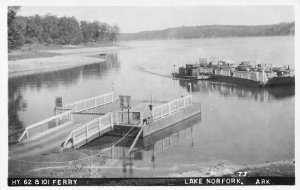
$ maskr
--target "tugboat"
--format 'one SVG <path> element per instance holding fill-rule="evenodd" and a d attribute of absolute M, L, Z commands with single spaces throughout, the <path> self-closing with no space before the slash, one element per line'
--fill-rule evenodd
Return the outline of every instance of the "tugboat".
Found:
<path fill-rule="evenodd" d="M 218 60 L 220 59 L 215 57 L 211 57 L 209 58 L 199 58 L 199 63 L 193 64 L 186 64 L 185 68 L 183 66 L 179 68 L 178 72 L 173 72 L 172 74 L 174 78 L 183 79 L 203 80 L 207 80 L 211 78 L 212 75 L 214 75 L 216 69 L 221 69 L 225 70 L 225 69 L 229 70 L 233 68 L 235 68 L 236 65 L 232 61 L 228 60 Z M 174 64 L 174 68 L 175 70 L 175 66 Z"/>
<path fill-rule="evenodd" d="M 204 74 L 206 73 L 200 72 L 200 70 L 201 68 L 199 64 L 195 63 L 197 64 L 186 64 L 185 67 L 179 67 L 178 72 L 175 72 L 175 70 L 172 74 L 174 79 L 175 78 L 179 79 L 194 80 L 204 80 L 209 79 L 209 74 Z"/>

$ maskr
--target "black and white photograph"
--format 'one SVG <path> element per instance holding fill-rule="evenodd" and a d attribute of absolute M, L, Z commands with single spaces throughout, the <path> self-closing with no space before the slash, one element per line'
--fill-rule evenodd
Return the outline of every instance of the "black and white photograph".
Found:
<path fill-rule="evenodd" d="M 5 17 L 2 21 L 2 48 L 1 85 L 3 90 L 1 108 L 1 138 L 5 139 L 1 146 L 8 151 L 1 156 L 4 187 L 27 186 L 222 186 L 286 186 L 296 188 L 296 133 L 297 121 L 295 76 L 300 68 L 296 64 L 297 51 L 296 20 L 299 1 L 280 1 L 252 4 L 223 1 L 218 3 L 167 1 L 139 2 L 130 0 L 122 2 L 101 1 L 94 3 L 72 1 L 43 4 L 32 1 L 8 1 L 0 7 Z"/>

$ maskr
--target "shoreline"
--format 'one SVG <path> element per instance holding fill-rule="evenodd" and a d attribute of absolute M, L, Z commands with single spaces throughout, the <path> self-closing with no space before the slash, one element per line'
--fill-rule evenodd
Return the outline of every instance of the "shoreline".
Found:
<path fill-rule="evenodd" d="M 103 152 L 100 150 L 91 150 L 85 149 L 79 150 L 73 149 L 69 149 L 62 151 L 58 149 L 53 149 L 53 150 L 40 153 L 36 155 L 27 156 L 18 158 L 14 156 L 13 152 L 10 152 L 8 163 L 9 177 L 57 177 L 94 178 L 109 178 L 121 175 L 117 171 L 111 172 L 121 166 L 122 160 L 115 159 L 113 160 L 103 157 Z M 143 173 L 143 169 L 135 168 L 136 172 L 140 173 L 144 177 L 148 178 L 157 177 L 169 177 L 173 178 L 196 177 L 240 177 L 238 172 L 247 172 L 248 177 L 272 176 L 273 177 L 295 177 L 295 159 L 287 160 L 249 164 L 240 164 L 234 163 L 228 160 L 218 160 L 206 162 L 200 162 L 191 167 L 186 168 L 184 167 L 175 172 L 171 170 L 167 171 L 163 170 L 153 173 L 146 170 Z M 107 171 L 111 171 L 108 174 Z"/>
<path fill-rule="evenodd" d="M 37 58 L 18 60 L 14 61 L 10 61 L 8 66 L 9 72 L 9 78 L 34 74 L 59 70 L 69 68 L 86 65 L 96 63 L 100 63 L 105 62 L 105 59 L 99 58 L 94 58 L 81 56 L 67 55 L 63 55 L 59 56 L 50 57 L 42 58 Z"/>
<path fill-rule="evenodd" d="M 106 61 L 105 58 L 98 55 L 101 53 L 110 53 L 131 48 L 126 46 L 119 46 L 97 47 L 88 47 L 76 46 L 72 48 L 68 47 L 63 49 L 59 48 L 50 50 L 42 50 L 34 52 L 28 58 L 26 54 L 23 59 L 9 60 L 8 65 L 9 78 L 28 75 L 41 73 L 54 71 L 81 66 L 98 63 L 102 63 Z M 44 56 L 46 55 L 52 55 L 50 56 Z M 41 57 L 38 56 L 41 55 Z"/>
<path fill-rule="evenodd" d="M 202 167 L 194 170 L 190 170 L 174 176 L 176 177 L 240 177 L 239 172 L 246 172 L 246 176 L 249 177 L 271 176 L 274 177 L 295 177 L 295 160 L 282 160 L 284 161 L 267 162 L 263 163 L 249 164 L 235 164 L 228 162 L 222 162 L 214 164 L 209 167 Z"/>

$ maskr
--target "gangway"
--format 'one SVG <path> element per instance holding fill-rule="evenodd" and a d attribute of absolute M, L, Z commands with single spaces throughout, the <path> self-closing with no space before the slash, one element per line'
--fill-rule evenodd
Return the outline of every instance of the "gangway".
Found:
<path fill-rule="evenodd" d="M 56 130 L 58 134 L 62 128 L 67 128 L 71 126 L 69 125 L 74 125 L 80 123 L 86 123 L 86 120 L 91 120 L 91 117 L 74 117 L 74 114 L 80 114 L 80 113 L 84 114 L 88 110 L 106 105 L 107 104 L 113 103 L 114 99 L 113 98 L 114 94 L 111 92 L 106 94 L 105 94 L 78 101 L 73 103 L 68 104 L 61 108 L 57 108 L 61 113 L 26 127 L 24 131 L 18 140 L 18 142 L 27 142 L 29 141 L 45 135 Z M 106 113 L 102 113 L 98 114 L 94 114 L 95 116 L 99 115 L 103 115 Z"/>
<path fill-rule="evenodd" d="M 82 125 L 77 128 L 72 130 L 67 138 L 63 144 L 63 148 L 68 148 L 72 147 L 75 148 L 89 142 L 89 141 L 94 139 L 109 131 L 113 130 L 113 117 L 112 113 L 108 113 L 95 119 L 87 123 Z"/>

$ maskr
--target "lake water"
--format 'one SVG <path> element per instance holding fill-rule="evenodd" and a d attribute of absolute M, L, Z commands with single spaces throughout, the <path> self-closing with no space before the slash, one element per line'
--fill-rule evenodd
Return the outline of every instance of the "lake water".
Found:
<path fill-rule="evenodd" d="M 109 92 L 114 87 L 116 94 L 131 95 L 133 99 L 150 99 L 152 94 L 155 100 L 171 100 L 187 93 L 187 81 L 172 80 L 171 75 L 175 67 L 188 63 L 194 63 L 201 57 L 219 57 L 239 61 L 256 59 L 256 52 L 261 63 L 269 63 L 275 65 L 289 65 L 294 69 L 294 37 L 253 37 L 248 38 L 193 39 L 189 40 L 133 41 L 120 43 L 133 48 L 107 55 L 106 63 L 90 65 L 58 71 L 13 78 L 9 79 L 9 134 L 22 130 L 28 125 L 53 115 L 54 109 L 54 100 L 56 96 L 63 96 L 63 103 L 67 103 Z M 269 162 L 290 159 L 294 159 L 295 99 L 295 89 L 290 87 L 266 89 L 261 89 L 237 86 L 206 81 L 199 81 L 192 84 L 193 101 L 201 103 L 202 113 L 200 119 L 184 123 L 162 132 L 139 143 L 140 147 L 133 156 L 130 162 L 106 171 L 107 176 L 155 176 L 180 171 L 212 161 L 225 160 L 239 164 Z M 122 147 L 128 147 L 129 141 L 119 146 L 118 154 L 122 155 Z M 98 141 L 107 143 L 113 139 L 106 137 Z"/>

